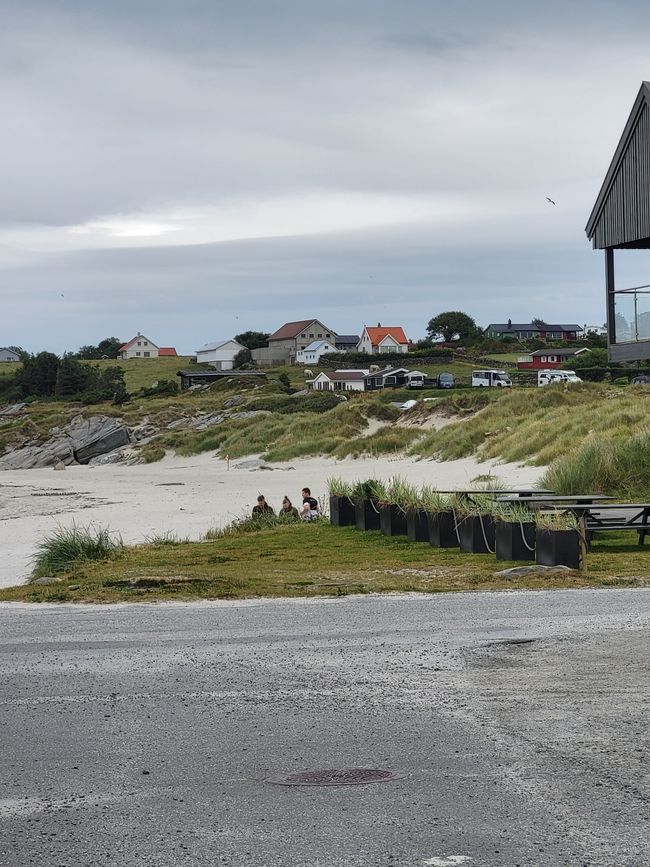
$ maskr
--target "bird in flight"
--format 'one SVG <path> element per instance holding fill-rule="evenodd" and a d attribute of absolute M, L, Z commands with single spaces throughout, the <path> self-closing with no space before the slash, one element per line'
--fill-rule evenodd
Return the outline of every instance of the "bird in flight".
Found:
<path fill-rule="evenodd" d="M 554 205 L 556 205 L 556 202 L 549 197 L 547 195 L 546 199 L 548 202 Z"/>

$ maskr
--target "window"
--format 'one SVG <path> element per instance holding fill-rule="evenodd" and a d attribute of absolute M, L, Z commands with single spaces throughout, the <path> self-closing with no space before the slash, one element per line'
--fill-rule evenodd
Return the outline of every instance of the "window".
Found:
<path fill-rule="evenodd" d="M 141 346 L 142 344 L 141 340 L 140 342 L 139 340 L 137 343 L 138 346 Z"/>
<path fill-rule="evenodd" d="M 143 353 L 143 357 L 150 357 L 151 353 L 148 351 L 144 351 Z"/>
<path fill-rule="evenodd" d="M 318 333 L 316 336 L 319 338 L 322 338 L 323 336 L 323 334 L 322 333 Z"/>
<path fill-rule="evenodd" d="M 141 356 L 141 352 L 137 351 L 136 351 L 135 355 L 137 356 Z"/>
<path fill-rule="evenodd" d="M 142 345 L 147 346 L 149 345 L 147 341 L 144 341 L 144 344 Z"/>
<path fill-rule="evenodd" d="M 556 362 L 557 360 L 557 356 L 553 355 L 549 355 L 548 357 L 548 361 L 551 362 Z"/>
<path fill-rule="evenodd" d="M 331 334 L 330 333 L 326 333 L 325 335 L 327 339 L 331 338 Z"/>
<path fill-rule="evenodd" d="M 309 336 L 309 338 L 313 339 L 315 335 L 312 333 L 310 333 Z"/>

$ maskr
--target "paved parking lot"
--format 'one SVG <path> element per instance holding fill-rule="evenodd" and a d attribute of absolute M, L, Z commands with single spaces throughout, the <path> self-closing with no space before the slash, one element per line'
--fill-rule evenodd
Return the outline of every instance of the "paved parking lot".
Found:
<path fill-rule="evenodd" d="M 244 867 L 362 867 L 578 865 L 648 865 L 648 634 L 650 590 L 612 590 L 368 597 L 327 600 L 145 606 L 0 606 L 0 864 L 57 867 L 240 865 Z M 391 772 L 385 781 L 344 787 L 276 785 L 294 773 L 356 769 Z"/>

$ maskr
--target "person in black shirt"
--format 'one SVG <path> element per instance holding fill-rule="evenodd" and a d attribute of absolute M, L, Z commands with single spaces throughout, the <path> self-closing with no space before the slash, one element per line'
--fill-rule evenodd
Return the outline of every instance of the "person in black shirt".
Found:
<path fill-rule="evenodd" d="M 258 518 L 264 516 L 269 516 L 274 514 L 274 510 L 266 501 L 264 495 L 259 495 L 257 499 L 257 505 L 253 507 L 252 514 L 252 518 Z"/>
<path fill-rule="evenodd" d="M 314 521 L 318 516 L 318 503 L 316 499 L 311 496 L 311 492 L 309 488 L 306 487 L 302 489 L 303 504 L 301 512 L 301 517 L 303 521 Z"/>

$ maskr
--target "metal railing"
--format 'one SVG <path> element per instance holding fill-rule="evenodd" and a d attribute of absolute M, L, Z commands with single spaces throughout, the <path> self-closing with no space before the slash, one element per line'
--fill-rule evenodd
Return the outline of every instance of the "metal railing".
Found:
<path fill-rule="evenodd" d="M 615 307 L 615 329 L 616 343 L 637 342 L 650 340 L 650 284 L 618 290 L 614 291 Z"/>

